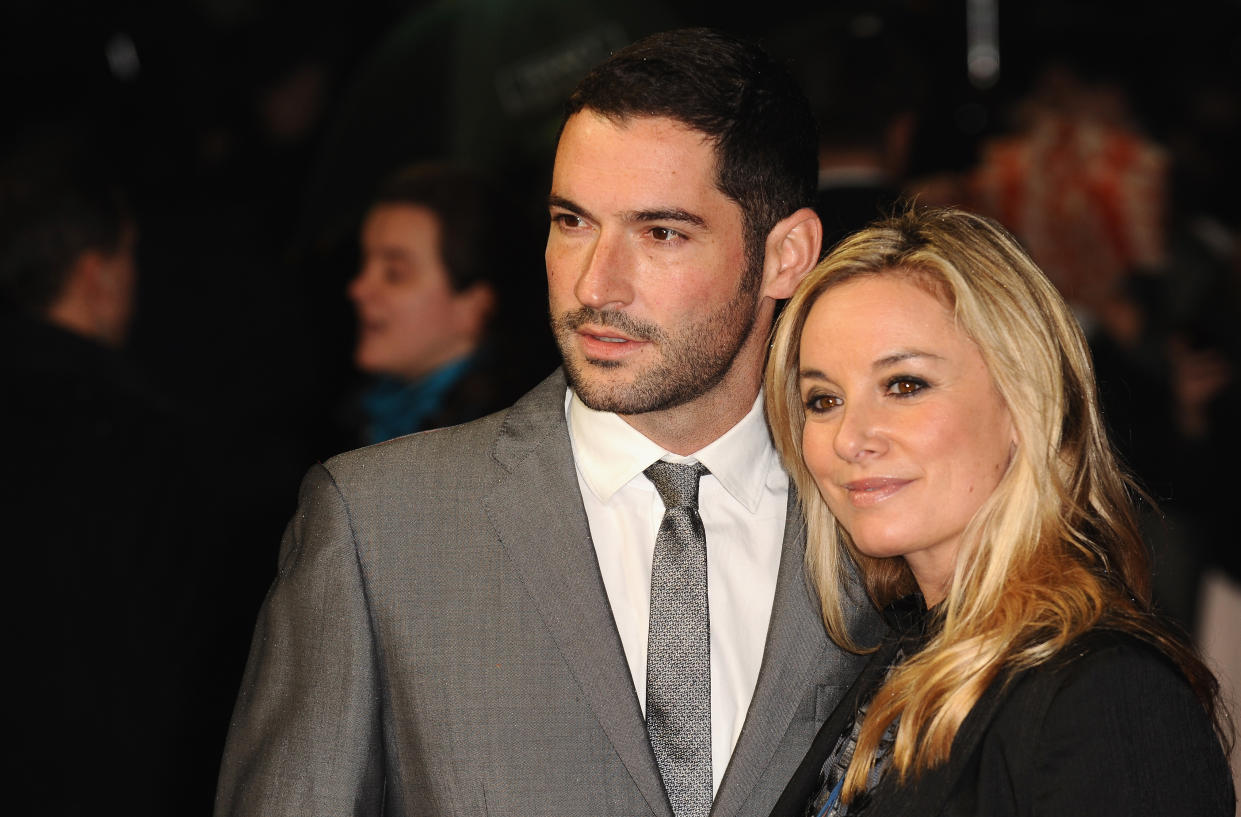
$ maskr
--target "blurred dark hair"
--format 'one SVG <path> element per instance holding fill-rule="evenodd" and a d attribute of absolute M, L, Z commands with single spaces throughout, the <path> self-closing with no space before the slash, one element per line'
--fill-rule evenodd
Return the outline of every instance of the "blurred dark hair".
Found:
<path fill-rule="evenodd" d="M 758 46 L 712 29 L 683 29 L 653 34 L 619 51 L 586 75 L 571 95 L 566 106 L 566 118 L 586 109 L 620 122 L 632 117 L 669 117 L 705 135 L 715 146 L 718 162 L 716 187 L 742 207 L 747 251 L 751 264 L 761 261 L 767 236 L 776 223 L 796 210 L 813 204 L 817 174 L 817 141 L 813 116 L 806 98 L 789 73 Z"/>
<path fill-rule="evenodd" d="M 884 144 L 889 126 L 900 115 L 920 111 L 925 93 L 924 66 L 919 64 L 915 50 L 900 33 L 885 29 L 880 33 L 865 38 L 837 32 L 828 37 L 819 32 L 819 43 L 806 43 L 798 63 L 798 72 L 817 120 L 821 146 L 839 149 L 878 149 Z"/>
<path fill-rule="evenodd" d="M 440 249 L 453 289 L 459 293 L 480 282 L 488 283 L 500 293 L 505 290 L 518 256 L 514 251 L 515 245 L 528 243 L 524 226 L 516 215 L 516 208 L 499 188 L 482 175 L 468 169 L 440 162 L 423 162 L 403 168 L 382 182 L 371 205 L 400 204 L 424 207 L 434 213 L 439 223 Z"/>
<path fill-rule="evenodd" d="M 112 254 L 120 249 L 125 232 L 134 220 L 125 194 L 108 161 L 77 147 L 79 143 L 40 132 L 40 138 L 14 148 L 0 163 L 0 299 L 5 307 L 38 314 L 47 310 L 61 293 L 74 261 L 84 252 L 91 250 Z"/>

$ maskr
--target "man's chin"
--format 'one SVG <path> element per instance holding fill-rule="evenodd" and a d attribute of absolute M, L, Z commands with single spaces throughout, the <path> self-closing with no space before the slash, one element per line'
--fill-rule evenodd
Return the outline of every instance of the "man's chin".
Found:
<path fill-rule="evenodd" d="M 667 409 L 687 401 L 693 394 L 686 395 L 664 376 L 653 375 L 646 371 L 646 377 L 634 379 L 625 372 L 615 370 L 624 368 L 615 362 L 609 361 L 605 367 L 586 366 L 584 372 L 566 364 L 565 369 L 568 381 L 578 398 L 588 407 L 597 411 L 615 413 L 621 415 L 637 415 Z"/>
<path fill-rule="evenodd" d="M 633 413 L 641 403 L 640 389 L 636 389 L 632 381 L 621 362 L 608 360 L 602 361 L 578 361 L 566 362 L 565 369 L 569 383 L 580 400 L 589 408 L 599 411 L 622 413 Z"/>

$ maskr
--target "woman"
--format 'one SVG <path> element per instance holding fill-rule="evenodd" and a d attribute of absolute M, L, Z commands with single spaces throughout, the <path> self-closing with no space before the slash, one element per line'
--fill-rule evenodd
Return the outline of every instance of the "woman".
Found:
<path fill-rule="evenodd" d="M 773 814 L 792 815 L 1234 815 L 1234 796 L 1222 745 L 1228 741 L 1215 708 L 1216 683 L 1191 650 L 1163 628 L 1150 610 L 1150 568 L 1129 501 L 1134 488 L 1114 461 L 1099 414 L 1089 356 L 1081 331 L 1060 296 L 1010 235 L 985 219 L 956 210 L 909 212 L 857 234 L 839 245 L 804 281 L 778 322 L 766 379 L 767 408 L 776 443 L 802 496 L 808 527 L 808 565 L 822 598 L 825 625 L 837 642 L 855 649 L 843 625 L 840 577 L 857 567 L 873 602 L 887 615 L 894 630 L 822 730 Z"/>

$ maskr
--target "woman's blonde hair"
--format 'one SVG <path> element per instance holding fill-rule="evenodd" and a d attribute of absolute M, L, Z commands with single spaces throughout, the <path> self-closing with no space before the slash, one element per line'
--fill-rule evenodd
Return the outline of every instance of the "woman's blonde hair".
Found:
<path fill-rule="evenodd" d="M 1040 665 L 1097 623 L 1132 632 L 1163 649 L 1181 668 L 1214 718 L 1215 681 L 1190 650 L 1166 632 L 1150 614 L 1151 590 L 1149 557 L 1138 531 L 1132 500 L 1140 494 L 1115 459 L 1101 419 L 1090 355 L 1081 328 L 1057 291 L 1010 234 L 989 219 L 954 209 L 910 209 L 845 239 L 807 276 L 777 321 L 766 373 L 766 405 L 775 443 L 799 492 L 807 523 L 807 567 L 822 599 L 825 626 L 838 643 L 857 650 L 845 629 L 841 588 L 854 562 L 874 603 L 881 608 L 918 588 L 902 558 L 871 558 L 860 553 L 829 511 L 801 455 L 805 413 L 799 382 L 801 336 L 811 307 L 825 292 L 845 281 L 865 276 L 901 276 L 933 293 L 950 309 L 959 328 L 976 344 L 1011 415 L 1018 440 L 1007 472 L 966 528 L 946 597 L 936 610 L 936 628 L 924 649 L 893 671 L 872 700 L 844 786 L 846 799 L 863 790 L 883 730 L 900 718 L 892 764 L 902 778 L 946 761 L 956 730 L 986 688 L 1008 670 Z"/>

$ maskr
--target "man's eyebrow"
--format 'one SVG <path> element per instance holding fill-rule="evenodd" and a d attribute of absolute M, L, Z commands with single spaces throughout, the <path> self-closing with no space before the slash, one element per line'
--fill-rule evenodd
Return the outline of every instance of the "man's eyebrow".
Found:
<path fill-rule="evenodd" d="M 707 223 L 704 218 L 696 214 L 680 208 L 657 208 L 645 210 L 631 211 L 625 215 L 625 220 L 634 223 L 657 222 L 677 222 L 701 228 L 707 227 Z"/>
<path fill-rule="evenodd" d="M 594 220 L 593 216 L 584 208 L 571 200 L 559 195 L 553 193 L 548 196 L 548 204 L 549 208 L 559 208 L 584 217 L 588 219 Z"/>
<path fill-rule="evenodd" d="M 706 221 L 703 217 L 681 208 L 653 208 L 628 212 L 623 215 L 625 221 L 630 223 L 673 222 L 704 228 L 708 226 Z M 548 207 L 559 208 L 584 217 L 593 221 L 597 220 L 588 210 L 570 199 L 553 193 L 548 196 Z"/>

